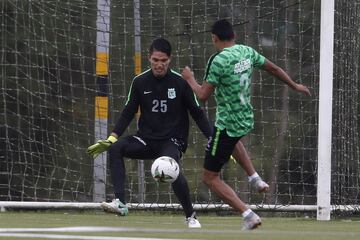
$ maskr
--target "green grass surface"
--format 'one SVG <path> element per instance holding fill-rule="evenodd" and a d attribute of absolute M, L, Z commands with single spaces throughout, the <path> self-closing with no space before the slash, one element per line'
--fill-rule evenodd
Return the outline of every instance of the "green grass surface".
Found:
<path fill-rule="evenodd" d="M 94 232 L 83 231 L 73 232 L 61 231 L 55 232 L 35 231 L 36 234 L 74 235 L 79 236 L 90 236 L 101 239 L 101 236 L 106 237 L 123 237 L 189 239 L 212 239 L 225 240 L 230 239 L 271 240 L 291 239 L 322 240 L 342 239 L 351 240 L 360 239 L 360 220 L 355 218 L 346 220 L 318 221 L 311 218 L 263 218 L 263 223 L 260 228 L 252 231 L 241 231 L 241 227 L 242 219 L 238 216 L 217 216 L 214 214 L 200 214 L 199 219 L 202 225 L 202 229 L 188 229 L 184 223 L 184 217 L 179 214 L 161 214 L 155 211 L 139 212 L 132 211 L 130 215 L 126 217 L 122 217 L 97 211 L 91 212 L 61 211 L 32 212 L 34 211 L 18 212 L 9 211 L 0 213 L 0 234 L 7 234 L 8 228 L 48 228 L 89 226 L 98 227 L 114 227 L 114 230 L 102 232 L 93 228 Z M 38 237 L 34 238 L 26 237 L 12 237 L 2 235 L 0 239 L 51 239 Z M 23 234 L 31 234 L 29 233 L 19 232 Z"/>

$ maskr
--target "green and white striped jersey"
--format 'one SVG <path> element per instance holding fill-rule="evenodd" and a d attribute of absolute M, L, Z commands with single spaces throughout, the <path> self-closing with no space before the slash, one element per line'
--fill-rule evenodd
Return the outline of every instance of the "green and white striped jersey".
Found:
<path fill-rule="evenodd" d="M 265 63 L 265 57 L 256 52 L 254 49 L 248 46 L 237 44 L 231 47 L 225 48 L 222 51 L 211 56 L 208 62 L 204 79 L 215 87 L 215 99 L 217 103 L 215 126 L 221 130 L 226 129 L 228 135 L 232 137 L 238 137 L 246 135 L 252 129 L 254 124 L 253 115 L 253 109 L 251 103 L 250 88 L 253 70 L 254 67 L 259 68 Z"/>

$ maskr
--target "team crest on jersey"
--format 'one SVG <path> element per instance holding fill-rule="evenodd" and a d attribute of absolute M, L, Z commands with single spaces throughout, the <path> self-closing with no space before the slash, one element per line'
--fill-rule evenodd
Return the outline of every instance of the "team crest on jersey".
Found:
<path fill-rule="evenodd" d="M 168 91 L 168 97 L 169 99 L 173 99 L 177 97 L 176 96 L 175 88 L 169 88 Z"/>

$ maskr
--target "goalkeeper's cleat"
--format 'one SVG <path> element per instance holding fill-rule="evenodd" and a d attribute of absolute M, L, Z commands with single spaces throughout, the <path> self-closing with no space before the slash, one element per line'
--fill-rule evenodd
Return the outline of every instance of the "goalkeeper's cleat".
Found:
<path fill-rule="evenodd" d="M 197 219 L 196 217 L 196 213 L 194 212 L 190 217 L 186 218 L 186 223 L 189 229 L 190 228 L 201 228 L 201 224 L 200 223 Z"/>
<path fill-rule="evenodd" d="M 122 216 L 125 216 L 129 214 L 129 212 L 127 206 L 124 204 L 118 199 L 114 199 L 111 203 L 103 202 L 101 204 L 102 209 L 106 212 L 111 213 L 116 213 Z"/>
<path fill-rule="evenodd" d="M 256 213 L 252 212 L 251 211 L 244 219 L 242 230 L 250 230 L 255 229 L 261 225 L 261 219 Z"/>
<path fill-rule="evenodd" d="M 269 191 L 269 185 L 259 177 L 256 177 L 250 181 L 250 184 L 252 188 L 256 190 L 256 191 L 260 193 L 264 193 Z"/>

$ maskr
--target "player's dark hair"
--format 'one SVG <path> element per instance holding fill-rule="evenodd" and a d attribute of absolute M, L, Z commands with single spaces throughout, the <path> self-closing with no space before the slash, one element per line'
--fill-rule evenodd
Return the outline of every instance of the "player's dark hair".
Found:
<path fill-rule="evenodd" d="M 152 43 L 149 48 L 149 54 L 151 55 L 154 51 L 158 51 L 162 52 L 166 54 L 170 57 L 171 55 L 171 45 L 166 39 L 160 38 L 156 38 Z"/>
<path fill-rule="evenodd" d="M 219 20 L 214 23 L 211 30 L 212 34 L 216 35 L 221 41 L 230 41 L 234 39 L 235 37 L 235 35 L 231 23 L 226 20 L 227 19 L 221 19 L 223 20 Z"/>

